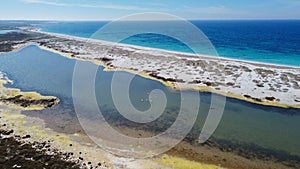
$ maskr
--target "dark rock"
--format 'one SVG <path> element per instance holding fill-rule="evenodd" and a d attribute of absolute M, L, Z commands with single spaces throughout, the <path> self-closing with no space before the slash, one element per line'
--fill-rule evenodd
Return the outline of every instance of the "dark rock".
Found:
<path fill-rule="evenodd" d="M 251 98 L 254 100 L 258 102 L 262 102 L 262 100 L 258 98 Z"/>
<path fill-rule="evenodd" d="M 242 95 L 247 98 L 253 98 L 249 95 Z"/>
<path fill-rule="evenodd" d="M 203 82 L 204 84 L 208 86 L 212 86 L 212 83 L 210 82 Z"/>
<path fill-rule="evenodd" d="M 24 139 L 31 138 L 31 136 L 30 135 L 26 135 L 23 137 L 21 138 Z"/>
<path fill-rule="evenodd" d="M 227 86 L 234 86 L 234 83 L 230 82 L 226 83 Z"/>
<path fill-rule="evenodd" d="M 8 131 L 3 131 L 3 133 L 1 134 L 5 135 L 9 135 L 15 132 L 13 131 L 15 130 L 10 130 Z"/>
<path fill-rule="evenodd" d="M 266 100 L 270 101 L 274 101 L 276 98 L 272 96 L 273 97 L 265 97 Z"/>
<path fill-rule="evenodd" d="M 264 87 L 264 84 L 260 83 L 255 85 L 258 87 Z"/>

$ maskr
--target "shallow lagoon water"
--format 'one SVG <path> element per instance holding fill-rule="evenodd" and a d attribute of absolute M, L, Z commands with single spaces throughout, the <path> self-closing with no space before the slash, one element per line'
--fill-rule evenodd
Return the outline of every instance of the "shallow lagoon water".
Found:
<path fill-rule="evenodd" d="M 71 128 L 76 122 L 76 117 L 72 103 L 72 79 L 73 71 L 76 60 L 63 57 L 57 54 L 42 50 L 36 46 L 32 45 L 21 49 L 19 51 L 0 55 L 0 71 L 6 74 L 15 83 L 7 85 L 10 87 L 16 87 L 26 91 L 36 91 L 46 95 L 53 95 L 59 97 L 61 101 L 59 105 L 43 111 L 27 111 L 22 113 L 32 116 L 37 116 L 46 120 L 47 126 L 62 132 L 75 132 L 81 128 Z M 252 145 L 293 155 L 300 157 L 300 132 L 298 131 L 300 126 L 300 114 L 298 109 L 285 109 L 272 107 L 262 106 L 228 98 L 222 120 L 213 136 L 214 138 L 229 141 L 233 143 Z M 180 93 L 176 91 L 172 91 L 158 82 L 138 76 L 135 77 L 130 88 L 130 96 L 131 100 L 137 109 L 144 110 L 148 109 L 150 105 L 147 100 L 149 92 L 154 89 L 160 89 L 165 92 L 168 99 L 166 114 L 156 122 L 143 126 L 128 121 L 118 114 L 112 103 L 110 91 L 110 83 L 114 72 L 107 72 L 103 71 L 103 67 L 99 67 L 96 79 L 96 97 L 107 121 L 113 124 L 117 130 L 120 126 L 125 125 L 136 128 L 145 129 L 151 129 L 154 133 L 164 130 L 170 126 L 176 117 L 176 113 L 179 109 L 180 97 Z M 191 133 L 196 135 L 199 134 L 207 114 L 210 104 L 211 95 L 208 93 L 200 93 L 201 101 L 198 117 L 194 128 Z M 196 91 L 185 91 L 192 94 Z M 121 74 L 127 72 L 117 72 Z M 141 103 L 141 99 L 146 100 Z"/>
<path fill-rule="evenodd" d="M 12 32 L 16 32 L 16 30 L 0 30 L 0 34 L 6 34 Z"/>

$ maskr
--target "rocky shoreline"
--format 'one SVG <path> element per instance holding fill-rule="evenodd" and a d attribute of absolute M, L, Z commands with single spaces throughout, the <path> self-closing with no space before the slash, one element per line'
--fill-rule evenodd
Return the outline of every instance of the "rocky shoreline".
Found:
<path fill-rule="evenodd" d="M 32 144 L 24 143 L 22 140 L 30 137 L 30 135 L 21 136 L 17 135 L 13 135 L 14 130 L 7 131 L 0 129 L 0 168 L 4 169 L 19 168 L 39 168 L 52 169 L 56 168 L 75 169 L 80 169 L 79 164 L 75 162 L 68 161 L 68 154 L 63 154 L 59 152 L 56 152 L 51 155 L 47 154 L 45 150 L 51 146 L 45 142 L 43 143 L 36 143 Z"/>
<path fill-rule="evenodd" d="M 18 89 L 12 88 L 8 88 L 4 87 L 4 84 L 11 83 L 13 82 L 3 76 L 3 75 L 0 71 L 0 153 L 0 168 L 6 169 L 15 168 L 60 168 L 75 169 L 80 168 L 81 164 L 82 163 L 69 159 L 71 153 L 63 153 L 57 150 L 50 149 L 51 145 L 50 140 L 42 142 L 35 141 L 30 143 L 31 134 L 28 133 L 18 134 L 15 133 L 16 128 L 12 127 L 17 124 L 10 124 L 6 123 L 6 118 L 18 119 L 19 116 L 15 114 L 10 116 L 6 113 L 12 111 L 8 109 L 38 110 L 51 107 L 59 103 L 59 99 L 55 97 L 51 96 L 42 96 L 35 92 L 22 92 Z M 22 123 L 26 123 L 25 121 L 21 122 Z"/>

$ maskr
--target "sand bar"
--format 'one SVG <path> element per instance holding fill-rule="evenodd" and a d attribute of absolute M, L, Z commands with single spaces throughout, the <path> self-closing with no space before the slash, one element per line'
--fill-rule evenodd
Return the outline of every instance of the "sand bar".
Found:
<path fill-rule="evenodd" d="M 282 107 L 287 108 L 300 108 L 300 67 L 269 64 L 217 57 L 177 52 L 163 50 L 137 46 L 90 39 L 52 33 L 48 33 L 31 30 L 28 32 L 38 34 L 39 38 L 23 42 L 26 43 L 34 43 L 45 49 L 61 54 L 61 55 L 78 59 L 91 61 L 101 66 L 105 66 L 107 71 L 123 70 L 156 80 L 174 89 L 192 89 L 200 91 L 211 92 L 238 99 L 258 104 Z M 23 43 L 19 43 L 16 47 L 23 46 Z"/>

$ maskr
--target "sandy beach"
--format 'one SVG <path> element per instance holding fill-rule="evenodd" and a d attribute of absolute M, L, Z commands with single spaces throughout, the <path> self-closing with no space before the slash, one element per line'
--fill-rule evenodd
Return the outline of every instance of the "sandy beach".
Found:
<path fill-rule="evenodd" d="M 263 105 L 275 106 L 287 108 L 300 108 L 300 68 L 281 65 L 268 64 L 216 57 L 201 55 L 176 52 L 116 43 L 57 34 L 34 31 L 48 37 L 36 40 L 33 40 L 29 43 L 35 43 L 43 49 L 58 53 L 67 57 L 91 61 L 101 66 L 105 66 L 107 71 L 121 70 L 126 71 L 159 81 L 173 89 L 190 89 L 220 94 L 229 97 Z"/>

